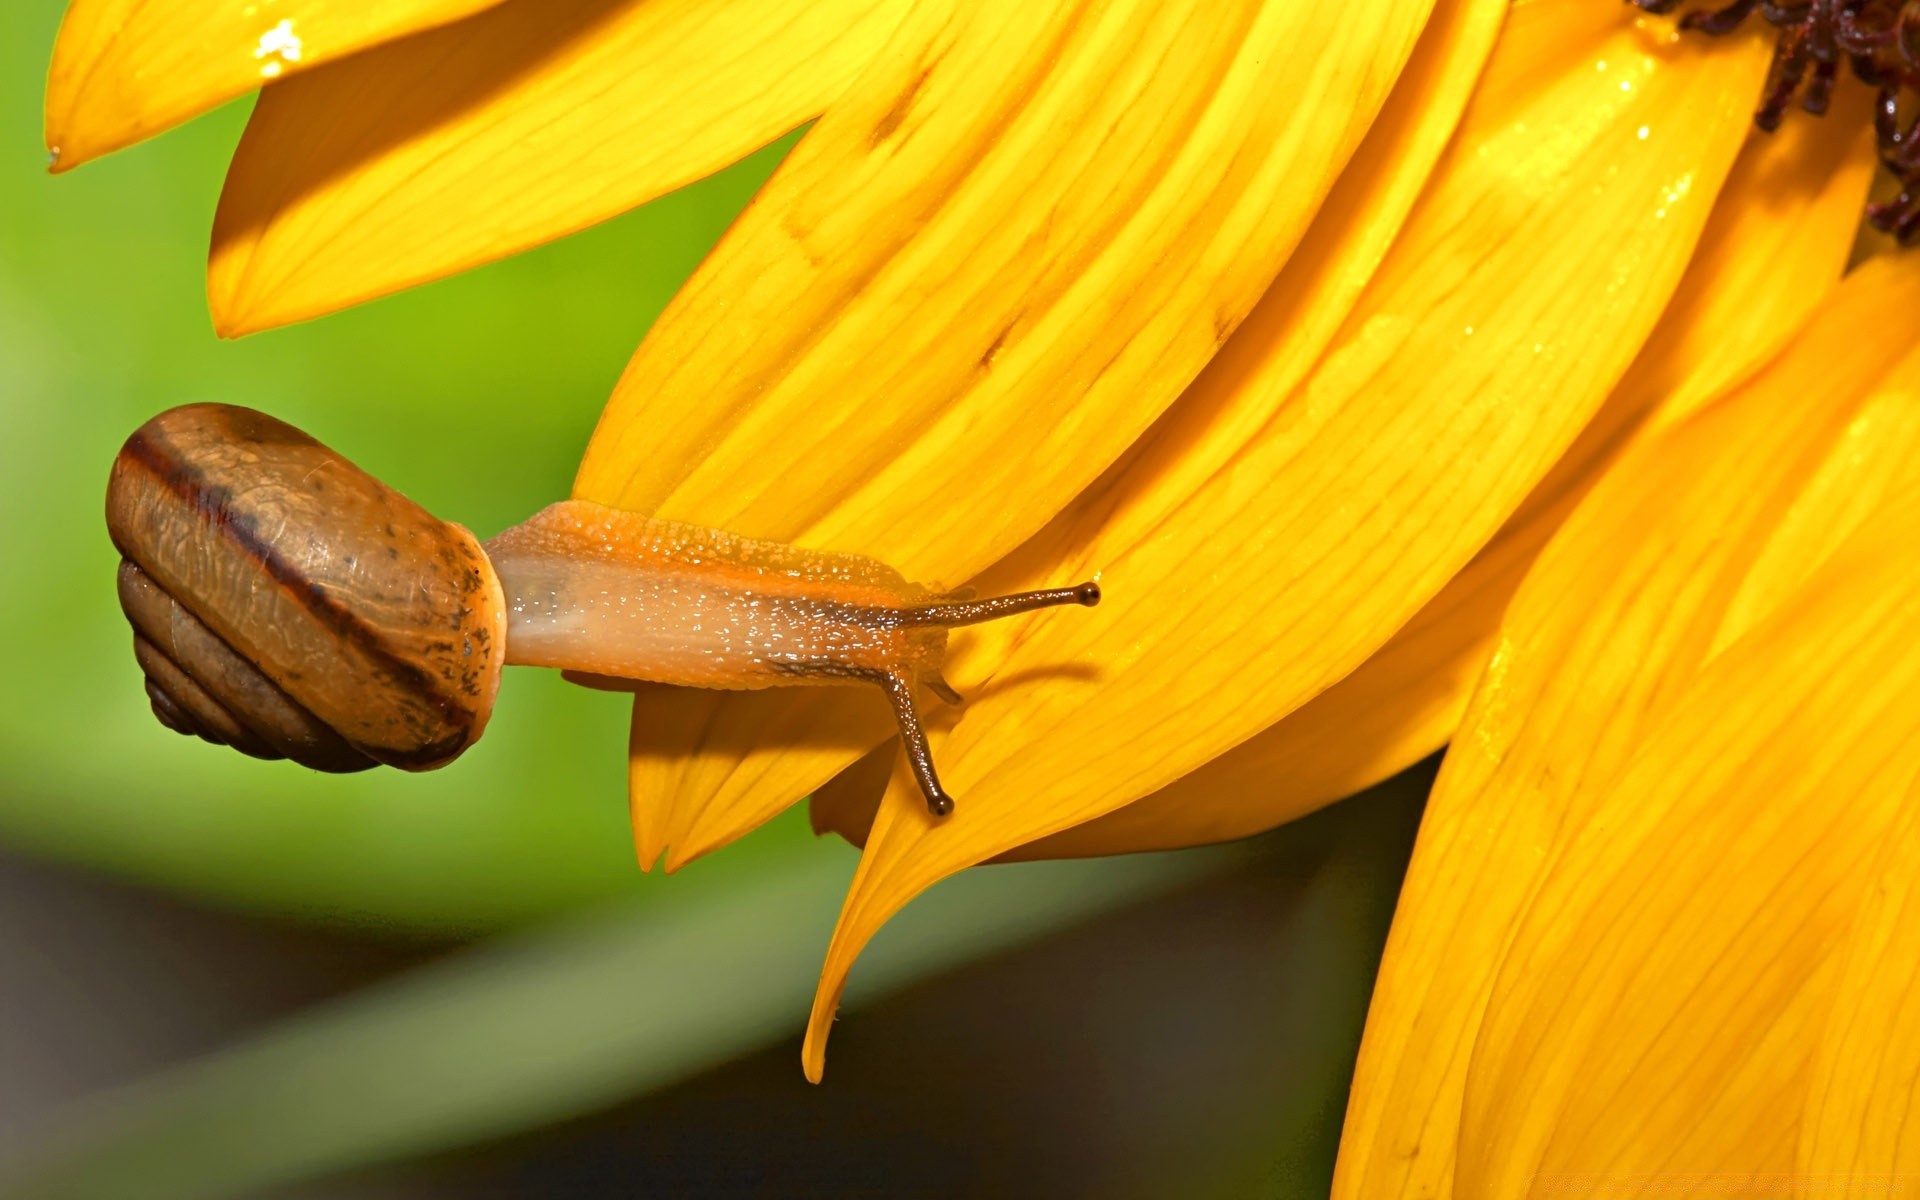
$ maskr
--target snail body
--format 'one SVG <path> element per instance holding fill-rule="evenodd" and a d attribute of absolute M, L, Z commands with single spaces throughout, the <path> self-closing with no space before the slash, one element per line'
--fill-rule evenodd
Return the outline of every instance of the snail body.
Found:
<path fill-rule="evenodd" d="M 877 561 L 853 555 L 809 551 L 578 501 L 557 502 L 485 543 L 486 552 L 508 587 L 510 661 L 606 677 L 721 689 L 756 689 L 822 680 L 851 679 L 897 667 L 934 673 L 945 650 L 945 630 L 884 619 L 932 599 L 929 593 Z"/>
<path fill-rule="evenodd" d="M 1054 605 L 1098 603 L 1094 583 L 982 600 L 939 595 L 871 558 L 795 548 L 577 501 L 558 502 L 482 545 L 468 530 L 437 518 L 289 424 L 244 408 L 201 403 L 163 412 L 132 434 L 116 460 L 108 488 L 107 527 L 122 556 L 119 587 L 155 713 L 164 724 L 263 758 L 285 757 L 323 771 L 351 771 L 382 763 L 418 771 L 444 765 L 477 739 L 487 724 L 505 663 L 557 667 L 576 677 L 743 689 L 809 684 L 877 683 L 893 707 L 908 755 L 932 812 L 948 812 L 917 711 L 920 686 L 955 704 L 960 699 L 938 675 L 949 628 Z"/>

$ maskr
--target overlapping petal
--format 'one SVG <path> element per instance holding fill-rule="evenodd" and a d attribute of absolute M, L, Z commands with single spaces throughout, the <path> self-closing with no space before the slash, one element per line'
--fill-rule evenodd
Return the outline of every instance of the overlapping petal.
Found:
<path fill-rule="evenodd" d="M 600 423 L 575 486 L 579 496 L 762 536 L 871 553 L 926 583 L 959 583 L 1033 532 L 1134 442 L 1207 362 L 1266 290 L 1361 139 L 1425 21 L 1425 5 L 1376 0 L 1336 9 L 1271 0 L 1202 6 L 1151 0 L 1113 4 L 998 2 L 917 6 L 889 52 L 816 125 L 642 345 Z M 697 743 L 651 741 L 656 722 L 636 707 L 635 791 L 647 798 L 766 738 L 777 700 L 718 698 Z M 832 755 L 783 805 L 878 739 Z M 752 738 L 731 734 L 743 713 Z"/>
<path fill-rule="evenodd" d="M 201 0 L 72 0 L 62 24 L 49 75 L 45 111 L 45 136 L 55 170 L 64 170 L 150 136 L 246 92 L 386 41 L 455 21 L 495 5 L 500 0 L 286 0 L 265 4 L 209 4 Z"/>
<path fill-rule="evenodd" d="M 1261 359 L 1280 393 L 1279 379 L 1301 377 L 1327 346 L 1375 272 L 1454 129 L 1493 42 L 1506 7 L 1501 2 L 1439 4 L 1379 118 L 1311 228 L 1298 255 L 1289 261 L 1249 318 L 1191 390 L 1199 394 L 1211 388 L 1210 377 L 1249 357 Z M 813 796 L 816 829 L 836 829 L 858 845 L 864 842 L 879 795 L 855 795 L 855 781 L 836 779 Z M 869 770 L 856 773 L 859 786 L 884 785 L 885 775 Z"/>
<path fill-rule="evenodd" d="M 809 816 L 815 834 L 835 833 L 857 847 L 863 847 L 891 777 L 898 751 L 896 742 L 884 742 L 815 790 L 809 798 Z"/>
<path fill-rule="evenodd" d="M 1015 849 L 1007 857 L 1018 859 L 1117 853 L 1221 841 L 1255 834 L 1370 786 L 1440 749 L 1452 735 L 1494 642 L 1501 614 L 1545 542 L 1643 423 L 1662 425 L 1698 407 L 1769 359 L 1837 282 L 1851 249 L 1875 160 L 1861 95 L 1850 95 L 1830 123 L 1796 122 L 1774 136 L 1753 136 L 1728 180 L 1689 268 L 1652 337 L 1594 420 L 1486 548 L 1378 652 L 1345 678 L 1283 721 L 1160 791 L 1103 817 Z"/>
<path fill-rule="evenodd" d="M 1247 321 L 1191 389 L 1200 394 L 1211 388 L 1211 377 L 1251 359 L 1260 361 L 1274 395 L 1305 374 L 1334 336 L 1382 260 L 1456 126 L 1493 43 L 1507 6 L 1499 0 L 1439 4 L 1380 116 L 1304 239 L 1300 252 L 1289 261 Z M 730 833 L 722 822 L 748 805 L 770 808 L 806 787 L 785 763 L 780 775 L 761 769 L 756 757 L 744 758 L 681 838 L 689 850 L 704 849 Z M 863 845 L 880 793 L 863 794 L 862 789 L 885 786 L 885 772 L 858 768 L 814 792 L 815 828 L 835 830 Z M 887 736 L 884 724 L 862 724 L 857 731 L 866 738 Z M 784 740 L 776 736 L 767 738 L 769 756 Z M 846 755 L 848 743 L 821 743 Z M 815 710 L 803 719 L 818 723 Z"/>
<path fill-rule="evenodd" d="M 1829 995 L 1843 1000 L 1828 1007 L 1827 1018 L 1811 1039 L 1817 1047 L 1800 1137 L 1797 1173 L 1811 1180 L 1902 1180 L 1920 1171 L 1920 1123 L 1914 1111 L 1915 1080 L 1920 1077 L 1920 831 L 1920 792 L 1909 792 L 1901 806 L 1901 814 L 1869 877 L 1872 885 L 1836 966 L 1838 978 Z"/>
<path fill-rule="evenodd" d="M 1792 349 L 1729 398 L 1659 437 L 1634 446 L 1587 498 L 1537 562 L 1502 622 L 1498 643 L 1431 799 L 1375 995 L 1351 1104 L 1337 1196 L 1449 1195 L 1467 1066 L 1466 1057 L 1514 923 L 1550 868 L 1554 850 L 1592 822 L 1591 811 L 1652 722 L 1658 699 L 1694 676 L 1724 632 L 1736 598 L 1795 505 L 1816 494 L 1806 483 L 1839 444 L 1863 397 L 1899 358 L 1897 345 L 1859 346 L 1858 330 L 1882 305 L 1920 300 L 1920 281 L 1878 263 L 1849 279 Z M 1743 621 L 1757 620 L 1820 561 L 1844 530 L 1830 520 L 1814 522 L 1825 548 L 1769 575 L 1768 603 L 1749 602 Z"/>
<path fill-rule="evenodd" d="M 1586 828 L 1557 857 L 1508 949 L 1472 1054 L 1455 1187 L 1461 1196 L 1522 1197 L 1537 1180 L 1662 1173 L 1790 1170 L 1820 1010 L 1832 996 L 1829 963 L 1874 880 L 1870 869 L 1915 780 L 1912 740 L 1920 733 L 1920 646 L 1911 635 L 1920 613 L 1920 490 L 1910 476 L 1783 605 L 1738 639 L 1667 703 L 1632 762 L 1598 796 Z"/>
<path fill-rule="evenodd" d="M 1009 631 L 983 627 L 958 681 L 993 679 L 937 750 L 960 811 L 936 828 L 897 793 L 881 809 L 829 955 L 806 1046 L 807 1070 L 817 1076 L 834 1005 L 852 956 L 891 911 L 939 878 L 1026 841 L 1102 814 L 1170 782 L 1274 722 L 1357 666 L 1467 562 L 1572 441 L 1628 365 L 1670 296 L 1744 134 L 1747 102 L 1765 64 L 1764 48 L 1747 41 L 1677 57 L 1661 35 L 1587 3 L 1540 0 L 1514 10 L 1461 130 L 1402 235 L 1312 378 L 1283 397 L 1262 396 L 1260 375 L 1219 375 L 1218 407 L 1184 405 L 1146 451 L 989 576 L 989 586 L 1096 569 L 1116 602 L 1095 621 L 1038 620 Z M 1692 115 L 1653 134 L 1651 122 L 1676 109 Z M 1046 688 L 1018 686 L 1050 671 Z"/>
<path fill-rule="evenodd" d="M 1337 12 L 1256 0 L 1201 7 L 1148 0 L 1116 4 L 999 2 L 919 6 L 896 44 L 816 126 L 653 330 L 616 389 L 584 458 L 575 494 L 633 509 L 704 521 L 746 533 L 872 553 L 929 583 L 964 579 L 1031 532 L 1150 425 L 1241 321 L 1279 269 L 1364 132 L 1425 20 L 1426 6 L 1373 1 Z"/>
<path fill-rule="evenodd" d="M 217 326 L 230 336 L 307 318 L 490 261 L 602 221 L 719 169 L 821 113 L 882 50 L 905 12 L 905 0 L 545 0 L 520 3 L 311 72 L 263 94 L 231 167 L 215 226 L 208 290 Z"/>

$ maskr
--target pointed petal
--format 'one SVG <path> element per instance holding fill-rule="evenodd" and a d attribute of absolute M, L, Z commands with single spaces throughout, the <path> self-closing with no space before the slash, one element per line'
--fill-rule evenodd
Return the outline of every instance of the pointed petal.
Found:
<path fill-rule="evenodd" d="M 1498 646 L 1435 788 L 1376 990 L 1348 1119 L 1348 1150 L 1336 1180 L 1340 1196 L 1447 1195 L 1466 1070 L 1465 1056 L 1513 922 L 1543 872 L 1542 855 L 1563 831 L 1581 826 L 1580 788 L 1604 786 L 1647 727 L 1653 694 L 1692 673 L 1703 659 L 1742 574 L 1866 391 L 1895 361 L 1893 349 L 1861 353 L 1840 371 L 1827 362 L 1880 305 L 1920 297 L 1920 280 L 1871 269 L 1844 283 L 1800 340 L 1750 384 L 1668 434 L 1636 445 L 1587 497 L 1532 569 L 1502 623 Z"/>
<path fill-rule="evenodd" d="M 958 583 L 1034 531 L 1133 441 L 1207 361 L 1273 279 L 1361 138 L 1425 20 L 1427 5 L 1374 0 L 1338 7 L 1251 0 L 1201 6 L 1162 0 L 1099 4 L 996 0 L 959 6 L 919 5 L 891 49 L 814 128 L 645 340 L 606 409 L 575 484 L 581 497 L 764 536 L 874 554 L 924 583 Z M 961 495 L 1005 497 L 994 505 L 953 504 Z"/>
<path fill-rule="evenodd" d="M 235 157 L 216 220 L 208 290 L 218 328 L 228 337 L 301 320 L 502 257 L 607 219 L 728 165 L 821 112 L 882 48 L 904 12 L 902 0 L 564 0 L 522 3 L 316 71 L 264 93 Z"/>
<path fill-rule="evenodd" d="M 1458 121 L 1506 10 L 1501 0 L 1477 0 L 1438 7 L 1386 106 L 1292 259 L 1198 384 L 1246 357 L 1259 358 L 1270 377 L 1299 379 L 1323 351 L 1377 268 Z M 652 784 L 689 818 L 676 820 L 673 841 L 688 856 L 709 852 L 761 823 L 894 729 L 888 719 L 852 719 L 858 700 L 794 694 L 760 706 L 752 700 L 729 702 L 710 732 L 710 741 L 741 748 L 736 764 L 713 763 L 719 770 L 696 791 L 670 790 L 663 782 Z M 863 843 L 875 806 L 863 800 L 857 807 L 864 817 L 856 843 Z M 661 770 L 674 769 L 662 750 Z"/>
<path fill-rule="evenodd" d="M 1910 553 L 1920 532 L 1920 480 L 1912 476 L 1800 590 L 1729 648 L 1665 706 L 1628 768 L 1596 792 L 1587 823 L 1556 858 L 1508 948 L 1473 1049 L 1454 1184 L 1461 1196 L 1520 1197 L 1537 1179 L 1589 1174 L 1625 1176 L 1664 1171 L 1774 1173 L 1790 1169 L 1812 1055 L 1809 1000 L 1825 1001 L 1828 965 L 1873 882 L 1869 870 L 1915 780 L 1911 744 L 1920 731 L 1920 559 Z M 1774 1035 L 1783 1019 L 1801 1027 L 1798 1043 Z"/>
<path fill-rule="evenodd" d="M 1350 675 L 1276 725 L 1158 792 L 1100 818 L 1016 849 L 1006 857 L 1018 860 L 1170 848 L 1249 836 L 1368 787 L 1439 750 L 1453 734 L 1493 644 L 1501 614 L 1543 545 L 1644 421 L 1658 427 L 1697 408 L 1772 357 L 1838 281 L 1851 249 L 1876 158 L 1861 95 L 1849 95 L 1832 122 L 1792 122 L 1775 136 L 1751 137 L 1717 202 L 1693 259 L 1651 339 L 1593 421 L 1488 546 L 1392 639 Z M 1389 1194 L 1364 1187 L 1357 1194 Z"/>
<path fill-rule="evenodd" d="M 656 738 L 682 744 L 694 739 L 721 693 L 707 690 L 674 688 L 642 685 L 635 689 L 630 738 L 630 763 Z M 637 861 L 642 871 L 649 871 L 661 858 L 669 843 L 659 807 L 636 802 L 637 793 L 630 792 L 629 808 Z M 698 761 L 690 756 L 682 765 L 688 771 L 698 770 Z M 668 862 L 669 872 L 679 864 Z"/>
<path fill-rule="evenodd" d="M 891 54 L 815 127 L 642 347 L 601 422 L 575 488 L 582 496 L 766 536 L 867 551 L 928 583 L 958 583 L 1045 521 L 1131 442 L 1191 379 L 1269 285 L 1380 104 L 1425 8 L 1368 0 L 1364 11 L 1266 0 L 1203 7 L 1153 0 L 1090 7 L 1005 0 L 955 13 L 923 5 L 895 47 L 921 39 L 913 54 Z M 680 862 L 754 827 L 886 737 L 885 708 L 874 697 L 730 698 L 694 746 L 658 744 L 633 760 L 634 791 L 674 805 Z M 697 780 L 673 761 L 692 751 L 718 770 L 706 791 L 672 791 Z M 721 754 L 773 745 L 782 760 L 727 768 Z M 995 495 L 991 506 L 951 502 L 955 495 Z"/>
<path fill-rule="evenodd" d="M 1615 14 L 1575 0 L 1540 0 L 1514 9 L 1465 122 L 1412 218 L 1314 377 L 1285 397 L 1266 397 L 1260 375 L 1216 376 L 1220 391 L 1178 411 L 1194 426 L 1162 436 L 1108 487 L 1090 493 L 991 577 L 991 584 L 1098 569 L 1111 603 L 1079 623 L 1053 616 L 976 630 L 971 659 L 1022 685 L 983 692 L 936 751 L 960 809 L 936 829 L 899 794 L 883 804 L 827 963 L 804 1057 L 817 1073 L 834 1004 L 851 957 L 886 916 L 934 881 L 1018 844 L 1102 814 L 1167 783 L 1269 725 L 1354 668 L 1466 563 L 1578 433 L 1631 360 L 1673 290 L 1743 136 L 1747 93 L 1765 68 L 1763 48 L 1742 42 L 1679 56 Z M 1634 130 L 1673 110 L 1694 115 L 1643 141 Z M 1073 663 L 1089 676 L 1032 680 Z M 1528 126 L 1556 128 L 1556 137 L 1527 136 Z"/>
<path fill-rule="evenodd" d="M 813 792 L 809 799 L 810 821 L 816 834 L 836 833 L 856 847 L 863 846 L 894 768 L 899 747 L 893 742 L 885 742 Z"/>
<path fill-rule="evenodd" d="M 1835 994 L 1846 1002 L 1831 1006 L 1826 1023 L 1813 1033 L 1818 1042 L 1801 1132 L 1797 1172 L 1811 1179 L 1907 1179 L 1920 1170 L 1920 1121 L 1915 1121 L 1915 1079 L 1920 1076 L 1920 793 L 1907 795 L 1895 828 L 1870 877 L 1873 881 L 1840 959 Z"/>
<path fill-rule="evenodd" d="M 1545 869 L 1541 855 L 1592 806 L 1579 787 L 1602 787 L 1649 725 L 1645 695 L 1691 670 L 1706 653 L 1735 589 L 1806 477 L 1807 457 L 1834 443 L 1862 393 L 1893 363 L 1897 347 L 1861 355 L 1851 374 L 1826 370 L 1826 357 L 1849 357 L 1859 326 L 1886 303 L 1920 300 L 1920 281 L 1875 268 L 1842 285 L 1797 345 L 1745 389 L 1670 435 L 1636 446 L 1598 486 L 1536 565 L 1501 624 L 1500 644 L 1434 789 L 1375 992 L 1336 1179 L 1337 1196 L 1443 1196 L 1449 1192 L 1470 1045 L 1511 927 Z M 1703 631 L 1691 640 L 1671 633 L 1692 623 Z M 1596 586 L 1610 586 L 1617 595 L 1593 597 Z"/>
<path fill-rule="evenodd" d="M 49 73 L 44 134 L 58 172 L 151 136 L 249 91 L 380 43 L 461 19 L 497 4 L 499 0 L 288 0 L 272 5 L 208 4 L 201 0 L 73 0 L 63 20 Z"/>
<path fill-rule="evenodd" d="M 897 737 L 897 725 L 878 689 L 797 688 L 745 693 L 637 694 L 629 762 L 630 807 L 639 821 L 642 814 L 664 843 L 667 869 L 671 872 L 753 830 L 878 745 Z M 946 719 L 945 712 L 927 713 L 930 722 Z"/>

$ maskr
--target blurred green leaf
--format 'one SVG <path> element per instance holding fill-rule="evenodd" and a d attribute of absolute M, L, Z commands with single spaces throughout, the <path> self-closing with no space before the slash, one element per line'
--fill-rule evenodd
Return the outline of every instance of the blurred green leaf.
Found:
<path fill-rule="evenodd" d="M 207 235 L 227 157 L 244 121 L 244 103 L 65 176 L 48 177 L 38 146 L 42 82 L 62 3 L 22 0 L 0 9 L 0 431 L 0 505 L 15 583 L 0 592 L 0 653 L 11 679 L 0 699 L 0 757 L 6 776 L 0 835 L 15 845 L 236 905 L 394 926 L 469 929 L 514 922 L 636 887 L 624 806 L 625 705 L 620 697 L 576 690 L 544 672 L 510 671 L 488 738 L 453 766 L 423 777 L 380 771 L 340 779 L 246 759 L 166 732 L 150 716 L 113 594 L 114 558 L 100 516 L 107 469 L 122 439 L 150 415 L 175 403 L 215 399 L 257 406 L 302 426 L 439 514 L 488 535 L 562 495 L 605 396 L 644 330 L 791 142 L 616 221 L 529 254 L 308 325 L 227 344 L 214 338 L 203 301 Z M 805 841 L 795 826 L 744 851 L 778 860 Z"/>
<path fill-rule="evenodd" d="M 14 1175 L 0 1195 L 47 1200 L 207 1200 L 482 1140 L 591 1111 L 797 1033 L 854 854 L 840 847 L 747 884 L 696 874 L 661 902 L 638 908 L 630 901 L 417 971 L 74 1114 L 64 1130 L 42 1140 L 41 1163 Z M 847 1004 L 853 1008 L 946 967 L 990 954 L 1127 902 L 1162 892 L 1233 860 L 1228 852 L 1191 852 L 986 869 L 946 882 L 890 925 L 863 961 Z"/>

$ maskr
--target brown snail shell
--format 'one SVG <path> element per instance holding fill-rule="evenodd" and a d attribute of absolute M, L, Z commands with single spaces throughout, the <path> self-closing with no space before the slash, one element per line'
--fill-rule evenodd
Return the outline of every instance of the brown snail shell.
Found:
<path fill-rule="evenodd" d="M 215 403 L 174 408 L 151 419 L 129 438 L 114 463 L 107 496 L 108 531 L 123 556 L 118 588 L 156 715 L 167 726 L 265 758 L 285 757 L 322 771 L 353 771 L 380 763 L 418 770 L 447 763 L 480 736 L 491 712 L 505 656 L 505 603 L 499 581 L 477 539 L 459 525 L 441 521 L 296 428 L 253 410 Z"/>

